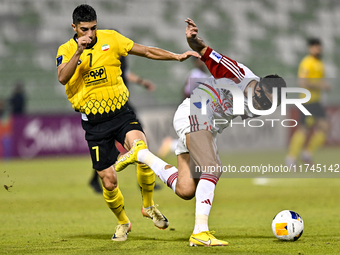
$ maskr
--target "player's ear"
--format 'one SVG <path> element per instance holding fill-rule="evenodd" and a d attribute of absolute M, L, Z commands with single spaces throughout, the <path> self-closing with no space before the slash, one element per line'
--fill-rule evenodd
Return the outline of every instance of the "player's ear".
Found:
<path fill-rule="evenodd" d="M 76 25 L 75 24 L 71 24 L 72 27 L 75 32 L 77 32 L 76 29 Z"/>

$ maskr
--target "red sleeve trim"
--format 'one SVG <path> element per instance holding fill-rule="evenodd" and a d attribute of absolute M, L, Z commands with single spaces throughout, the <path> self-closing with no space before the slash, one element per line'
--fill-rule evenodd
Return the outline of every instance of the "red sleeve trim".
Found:
<path fill-rule="evenodd" d="M 232 80 L 236 83 L 238 83 L 242 81 L 244 77 L 245 73 L 243 69 L 244 68 L 239 67 L 237 61 L 231 59 L 225 56 L 214 51 L 209 46 L 201 59 L 206 65 L 210 72 L 216 79 L 223 78 L 227 78 Z"/>

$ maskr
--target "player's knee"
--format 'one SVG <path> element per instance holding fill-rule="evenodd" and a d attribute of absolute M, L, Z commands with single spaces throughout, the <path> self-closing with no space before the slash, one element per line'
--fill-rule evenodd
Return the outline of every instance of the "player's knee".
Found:
<path fill-rule="evenodd" d="M 113 191 L 118 186 L 117 183 L 113 183 L 109 182 L 105 183 L 107 182 L 103 182 L 103 185 L 105 189 L 109 191 Z"/>
<path fill-rule="evenodd" d="M 181 189 L 176 187 L 176 194 L 181 198 L 185 200 L 190 200 L 195 197 L 195 190 L 193 189 Z"/>
<path fill-rule="evenodd" d="M 195 194 L 188 194 L 190 195 L 185 195 L 181 197 L 182 199 L 186 200 L 190 200 L 195 197 Z"/>
<path fill-rule="evenodd" d="M 109 178 L 103 178 L 102 181 L 103 186 L 106 190 L 111 191 L 113 191 L 116 187 L 117 189 L 118 184 L 116 179 L 114 180 L 113 180 Z"/>
<path fill-rule="evenodd" d="M 187 193 L 179 195 L 182 199 L 186 200 L 190 200 L 195 197 L 195 193 Z"/>

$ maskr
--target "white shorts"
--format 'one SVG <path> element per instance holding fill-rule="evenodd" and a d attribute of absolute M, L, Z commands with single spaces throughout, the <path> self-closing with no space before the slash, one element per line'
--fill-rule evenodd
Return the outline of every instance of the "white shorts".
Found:
<path fill-rule="evenodd" d="M 189 152 L 189 151 L 186 145 L 186 134 L 197 131 L 202 130 L 207 130 L 212 132 L 215 139 L 216 139 L 217 131 L 212 129 L 210 120 L 205 116 L 199 115 L 191 115 L 193 114 L 190 110 L 190 98 L 186 98 L 178 108 L 174 116 L 173 123 L 174 128 L 179 138 L 176 150 L 175 149 L 175 154 L 178 155 Z"/>
<path fill-rule="evenodd" d="M 186 98 L 179 106 L 176 111 L 174 116 L 173 123 L 174 128 L 179 138 L 176 150 L 175 149 L 175 154 L 177 155 L 189 152 L 186 145 L 186 134 L 190 132 L 190 125 L 189 121 L 190 109 L 190 99 Z"/>

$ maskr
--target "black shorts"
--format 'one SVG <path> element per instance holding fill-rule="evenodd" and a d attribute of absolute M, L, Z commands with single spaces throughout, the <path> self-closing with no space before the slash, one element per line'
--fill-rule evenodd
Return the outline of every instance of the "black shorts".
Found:
<path fill-rule="evenodd" d="M 300 116 L 300 123 L 303 125 L 308 127 L 313 125 L 315 122 L 315 120 L 319 119 L 326 118 L 326 114 L 324 109 L 321 105 L 320 103 L 311 103 L 309 104 L 304 104 L 304 107 L 313 115 L 304 115 L 301 111 Z"/>
<path fill-rule="evenodd" d="M 134 130 L 138 130 L 143 132 L 143 130 L 133 111 L 129 110 L 125 112 L 118 115 L 111 119 L 101 122 L 91 122 L 82 120 L 82 128 L 86 131 L 85 135 L 89 148 L 94 169 L 100 171 L 105 169 L 111 166 L 115 163 L 120 152 L 118 150 L 115 145 L 115 141 L 117 141 L 123 145 L 124 145 L 125 136 L 129 131 Z"/>

